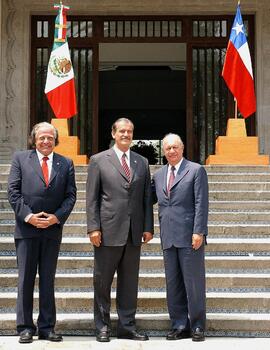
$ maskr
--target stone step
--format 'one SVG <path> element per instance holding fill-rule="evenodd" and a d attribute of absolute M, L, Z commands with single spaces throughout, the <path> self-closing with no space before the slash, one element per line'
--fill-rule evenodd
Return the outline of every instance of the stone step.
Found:
<path fill-rule="evenodd" d="M 245 211 L 247 212 L 252 211 L 258 211 L 262 212 L 266 211 L 266 212 L 270 211 L 270 201 L 268 200 L 261 200 L 257 199 L 259 200 L 210 200 L 209 202 L 209 206 L 210 212 L 213 211 L 233 211 L 238 212 L 238 211 L 242 212 Z"/>
<path fill-rule="evenodd" d="M 257 191 L 261 192 L 270 190 L 270 182 L 229 182 L 225 181 L 227 182 L 209 182 L 209 187 L 210 191 L 247 191 L 245 190 L 252 191 Z"/>
<path fill-rule="evenodd" d="M 214 191 L 210 190 L 209 193 L 209 200 L 212 201 L 242 201 L 247 201 L 254 200 L 258 201 L 262 200 L 263 201 L 270 200 L 270 191 L 248 191 L 250 190 L 242 191 L 236 191 L 238 190 L 230 191 L 219 191 L 221 190 Z"/>
<path fill-rule="evenodd" d="M 246 273 L 238 274 L 230 273 L 224 273 L 220 274 L 216 273 L 206 273 L 206 285 L 208 290 L 226 290 L 228 291 L 232 289 L 237 290 L 270 290 L 270 274 Z M 93 275 L 89 273 L 68 273 L 62 274 L 58 273 L 55 278 L 55 288 L 64 289 L 72 289 L 73 291 L 83 289 L 93 289 Z M 144 290 L 152 290 L 152 292 L 165 290 L 166 285 L 165 280 L 165 273 L 140 273 L 139 280 L 139 289 Z M 11 288 L 16 288 L 17 284 L 17 273 L 12 273 L 10 274 L 6 273 L 4 274 L 0 274 L 0 285 L 2 289 Z M 116 288 L 116 279 L 114 279 L 113 288 Z M 36 285 L 38 287 L 38 276 Z"/>
<path fill-rule="evenodd" d="M 233 211 L 270 211 L 270 200 L 261 200 L 232 200 L 231 201 L 227 200 L 209 200 L 209 206 L 210 210 Z M 73 210 L 77 211 L 81 210 L 85 210 L 86 206 L 85 200 L 81 199 L 77 199 Z M 11 210 L 11 207 L 7 199 L 0 199 L 0 210 Z M 157 205 L 154 205 L 154 207 L 157 211 Z"/>
<path fill-rule="evenodd" d="M 239 182 L 247 183 L 262 182 L 269 182 L 270 180 L 270 173 L 222 173 L 218 173 L 214 172 L 212 173 L 208 173 L 208 179 L 209 183 L 216 182 L 216 183 Z M 84 177 L 80 177 L 80 181 L 84 181 Z"/>
<path fill-rule="evenodd" d="M 223 222 L 234 223 L 236 224 L 240 222 L 242 223 L 247 222 L 256 222 L 256 221 L 268 223 L 270 224 L 270 211 L 263 211 L 265 212 L 257 211 L 225 211 L 218 211 L 210 210 L 208 218 L 209 219 L 209 223 L 213 225 L 215 222 L 219 223 Z M 86 210 L 78 210 L 74 209 L 68 218 L 67 223 L 77 222 L 86 224 Z M 13 210 L 0 210 L 0 224 L 4 223 L 1 221 L 14 221 L 9 223 L 15 223 L 15 216 Z M 155 208 L 154 213 L 154 218 L 156 223 L 158 223 L 158 212 Z"/>
<path fill-rule="evenodd" d="M 247 221 L 243 223 L 239 223 L 235 222 L 228 223 L 224 221 L 225 222 L 209 222 L 208 227 L 208 231 L 209 237 L 240 238 L 257 238 L 262 237 L 268 238 L 270 233 L 270 226 L 267 222 L 265 223 Z"/>
<path fill-rule="evenodd" d="M 211 223 L 216 222 L 214 221 L 221 222 L 223 221 L 236 223 L 239 222 L 252 222 L 256 221 L 267 222 L 269 221 L 270 224 L 270 211 L 263 211 L 265 212 L 257 211 L 225 211 L 219 211 L 211 210 L 210 209 L 208 218 Z"/>
<path fill-rule="evenodd" d="M 270 189 L 270 181 L 266 182 L 267 181 L 253 181 L 251 178 L 249 182 L 247 180 L 243 181 L 232 181 L 230 182 L 228 178 L 224 182 L 224 177 L 223 180 L 214 182 L 214 181 L 209 179 L 209 187 L 210 191 L 214 191 L 218 190 L 223 191 L 243 191 L 247 190 L 252 191 L 269 191 Z M 76 180 L 76 186 L 78 191 L 85 191 L 86 189 L 86 181 L 80 181 Z M 0 190 L 6 192 L 8 187 L 7 181 L 1 181 L 0 184 Z M 270 173 L 269 176 L 270 178 Z"/>
<path fill-rule="evenodd" d="M 260 273 L 270 273 L 270 256 L 252 256 L 206 256 L 205 260 L 206 264 L 206 271 L 212 273 L 216 271 L 222 273 L 234 272 L 247 273 L 253 272 Z M 58 271 L 70 270 L 79 272 L 83 270 L 92 271 L 94 266 L 94 260 L 93 256 L 81 257 L 80 256 L 76 257 L 60 256 L 58 259 L 58 266 L 57 264 Z M 140 271 L 151 271 L 153 272 L 158 271 L 160 272 L 164 271 L 163 256 L 141 256 L 140 263 Z M 17 270 L 16 256 L 0 256 L 0 270 L 5 270 L 5 274 L 10 270 Z"/>
<path fill-rule="evenodd" d="M 270 180 L 270 172 L 234 172 L 209 172 L 208 170 L 208 178 L 209 182 L 245 182 L 269 182 Z M 75 176 L 76 182 L 83 182 L 85 183 L 87 179 L 87 172 L 80 172 L 76 171 Z M 8 181 L 8 179 L 9 173 L 1 172 L 1 167 L 0 169 L 0 183 L 3 183 Z"/>
<path fill-rule="evenodd" d="M 206 256 L 205 260 L 207 273 L 216 271 L 224 273 L 227 272 L 232 272 L 236 271 L 242 273 L 257 272 L 263 273 L 270 272 L 270 257 L 266 256 Z M 71 270 L 80 272 L 82 270 L 92 271 L 94 266 L 94 260 L 93 256 L 81 257 L 76 257 L 60 256 L 58 259 L 58 266 L 57 264 L 58 271 Z M 163 256 L 142 256 L 140 260 L 140 271 L 164 271 Z M 5 270 L 6 274 L 10 270 L 17 270 L 16 256 L 0 256 L 0 270 Z"/>
<path fill-rule="evenodd" d="M 255 200 L 270 200 L 270 191 L 243 191 L 236 191 L 238 190 L 232 191 L 212 191 L 210 188 L 209 195 L 209 200 L 211 201 L 216 200 L 229 201 L 227 200 L 237 201 L 241 201 L 248 200 L 246 201 Z M 77 199 L 84 200 L 86 195 L 85 191 L 79 191 L 81 190 L 77 191 Z M 2 190 L 0 190 L 0 200 L 7 199 L 7 192 Z"/>
<path fill-rule="evenodd" d="M 265 237 L 269 237 L 270 231 L 270 227 L 269 223 L 265 222 L 261 223 L 259 222 L 229 223 L 225 222 L 209 222 L 208 227 L 209 237 L 221 237 L 228 238 L 247 237 L 254 238 Z M 78 237 L 82 238 L 87 237 L 87 230 L 86 223 L 77 222 L 73 223 L 68 221 L 64 226 L 63 231 L 63 237 Z M 15 222 L 13 221 L 6 223 L 6 221 L 0 222 L 0 232 L 10 237 L 12 237 L 14 233 L 14 226 Z M 158 222 L 154 226 L 154 230 L 155 234 L 159 235 L 160 229 Z"/>
<path fill-rule="evenodd" d="M 226 293 L 223 292 L 219 293 L 206 293 L 206 300 L 207 312 L 214 312 L 218 314 L 223 312 L 230 313 L 240 313 L 253 312 L 265 314 L 270 312 L 270 293 L 256 292 L 258 293 Z M 83 318 L 88 312 L 93 312 L 94 296 L 94 292 L 59 292 L 55 292 L 56 305 L 58 312 L 70 313 L 71 312 L 83 314 Z M 155 314 L 155 318 L 158 318 L 160 313 L 167 312 L 166 292 L 138 292 L 138 299 L 137 312 L 145 314 Z M 0 314 L 7 312 L 16 313 L 16 306 L 17 292 L 0 292 Z M 34 309 L 37 310 L 38 306 L 38 293 L 34 292 Z M 115 292 L 111 292 L 112 304 L 112 312 L 115 312 Z"/>
<path fill-rule="evenodd" d="M 206 165 L 208 166 L 204 166 L 208 174 L 215 173 L 270 173 L 270 169 L 269 166 L 259 165 L 254 165 L 256 166 L 250 165 Z M 10 170 L 10 163 L 8 164 L 0 164 L 0 173 L 4 174 L 8 174 Z M 78 173 L 86 173 L 87 171 L 88 165 L 76 165 L 75 168 L 75 172 Z M 152 173 L 159 169 L 162 165 L 150 165 L 150 169 Z"/>
<path fill-rule="evenodd" d="M 208 243 L 206 247 L 206 254 L 211 255 L 227 255 L 246 256 L 250 254 L 270 256 L 270 238 L 207 238 Z M 62 254 L 80 255 L 78 256 L 87 255 L 92 255 L 93 249 L 89 242 L 88 236 L 84 238 L 76 237 L 63 237 L 60 251 Z M 154 238 L 147 244 L 142 244 L 142 255 L 161 255 L 161 247 L 159 238 Z M 15 249 L 13 237 L 0 237 L 0 252 L 4 253 L 13 252 Z"/>
<path fill-rule="evenodd" d="M 269 166 L 265 166 L 257 165 L 253 166 L 237 165 L 215 165 L 211 166 L 205 166 L 208 175 L 214 173 L 212 174 L 219 173 L 236 173 L 240 174 L 245 173 L 270 173 L 270 169 Z"/>
<path fill-rule="evenodd" d="M 210 192 L 219 190 L 220 191 L 246 191 L 244 190 L 253 191 L 270 191 L 270 182 L 227 182 L 229 181 L 223 182 L 213 182 L 209 181 L 209 188 Z M 77 180 L 76 185 L 78 191 L 85 191 L 86 189 L 86 185 L 85 181 L 78 181 Z M 0 191 L 2 191 L 6 192 L 8 186 L 7 182 L 0 182 Z"/>
<path fill-rule="evenodd" d="M 218 314 L 214 313 L 207 313 L 206 331 L 206 335 L 215 336 L 256 337 L 260 336 L 269 337 L 270 321 L 270 314 L 250 313 L 238 313 L 232 314 L 222 313 Z M 56 331 L 64 335 L 95 335 L 95 330 L 93 314 L 89 313 L 84 314 L 66 313 L 57 313 L 57 320 Z M 136 313 L 136 325 L 139 330 L 147 331 L 150 336 L 165 336 L 170 328 L 170 321 L 167 313 L 163 313 L 158 315 L 154 314 L 144 314 Z M 0 314 L 0 329 L 7 335 L 14 335 L 16 327 L 15 318 L 15 314 L 11 313 Z M 115 336 L 115 332 L 117 320 L 116 314 L 112 314 L 112 335 Z M 37 321 L 37 314 L 34 314 L 34 320 Z M 109 348 L 112 348 L 112 343 L 110 343 Z"/>

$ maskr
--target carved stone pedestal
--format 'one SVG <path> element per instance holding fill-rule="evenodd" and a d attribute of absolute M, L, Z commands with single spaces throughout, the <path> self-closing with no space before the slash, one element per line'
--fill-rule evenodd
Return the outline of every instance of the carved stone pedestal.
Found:
<path fill-rule="evenodd" d="M 269 155 L 259 155 L 258 152 L 259 148 L 258 137 L 250 137 L 246 135 L 245 119 L 228 119 L 226 136 L 219 136 L 216 141 L 215 155 L 210 155 L 206 160 L 206 165 L 269 165 Z"/>
<path fill-rule="evenodd" d="M 51 120 L 51 124 L 55 126 L 58 131 L 59 135 L 59 145 L 55 147 L 55 152 L 56 152 L 64 156 L 66 156 L 72 159 L 74 163 L 74 165 L 84 165 L 88 164 L 89 160 L 87 156 L 85 155 L 81 155 L 79 154 L 80 150 L 80 141 L 77 136 L 69 136 L 67 119 L 55 119 L 55 118 Z"/>

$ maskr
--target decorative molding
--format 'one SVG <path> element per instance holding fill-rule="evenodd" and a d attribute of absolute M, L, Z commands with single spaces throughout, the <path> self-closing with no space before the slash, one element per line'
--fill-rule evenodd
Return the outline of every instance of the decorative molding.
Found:
<path fill-rule="evenodd" d="M 7 7 L 7 11 L 6 24 L 5 26 L 7 38 L 6 55 L 6 63 L 5 86 L 6 98 L 5 102 L 4 117 L 4 127 L 6 131 L 2 138 L 2 142 L 6 143 L 10 142 L 11 131 L 15 124 L 11 111 L 11 108 L 16 96 L 12 84 L 12 79 L 16 66 L 13 57 L 13 47 L 16 39 L 13 26 L 16 9 L 14 5 L 14 0 L 6 0 Z"/>

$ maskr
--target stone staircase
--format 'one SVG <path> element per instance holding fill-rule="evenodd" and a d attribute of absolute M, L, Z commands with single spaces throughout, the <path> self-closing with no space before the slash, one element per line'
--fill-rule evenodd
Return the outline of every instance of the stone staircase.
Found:
<path fill-rule="evenodd" d="M 210 190 L 209 236 L 206 251 L 207 283 L 207 334 L 219 336 L 270 336 L 270 175 L 270 168 L 263 166 L 207 166 Z M 85 196 L 86 166 L 76 166 L 76 178 L 78 190 L 78 199 L 74 209 L 65 226 L 56 279 L 57 328 L 63 334 L 94 334 L 93 311 L 93 282 L 92 278 L 93 262 L 93 253 L 86 234 Z M 164 336 L 170 327 L 167 311 L 164 273 L 157 215 L 155 207 L 155 238 L 142 249 L 137 317 L 138 328 L 147 330 L 149 334 Z M 6 194 L 9 165 L 0 165 L 0 334 L 15 334 L 16 282 L 17 278 L 16 261 L 13 239 L 14 225 L 14 215 L 8 203 Z M 115 294 L 113 290 L 112 303 L 113 320 L 115 320 Z M 35 310 L 37 310 L 38 293 L 35 293 Z M 151 171 L 156 171 L 154 165 Z"/>

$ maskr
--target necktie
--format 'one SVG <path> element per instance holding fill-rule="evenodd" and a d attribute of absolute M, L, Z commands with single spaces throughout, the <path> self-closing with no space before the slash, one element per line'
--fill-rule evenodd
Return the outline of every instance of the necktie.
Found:
<path fill-rule="evenodd" d="M 126 155 L 124 152 L 121 159 L 122 159 L 122 166 L 127 177 L 129 182 L 130 182 L 130 170 L 126 162 Z"/>
<path fill-rule="evenodd" d="M 49 160 L 49 158 L 45 156 L 45 157 L 42 158 L 42 170 L 45 182 L 47 187 L 48 187 L 49 181 L 49 172 L 48 167 L 47 160 Z"/>
<path fill-rule="evenodd" d="M 167 190 L 168 195 L 170 194 L 170 190 L 174 181 L 175 177 L 174 170 L 175 172 L 175 167 L 173 166 L 172 165 L 171 170 L 168 183 Z"/>

